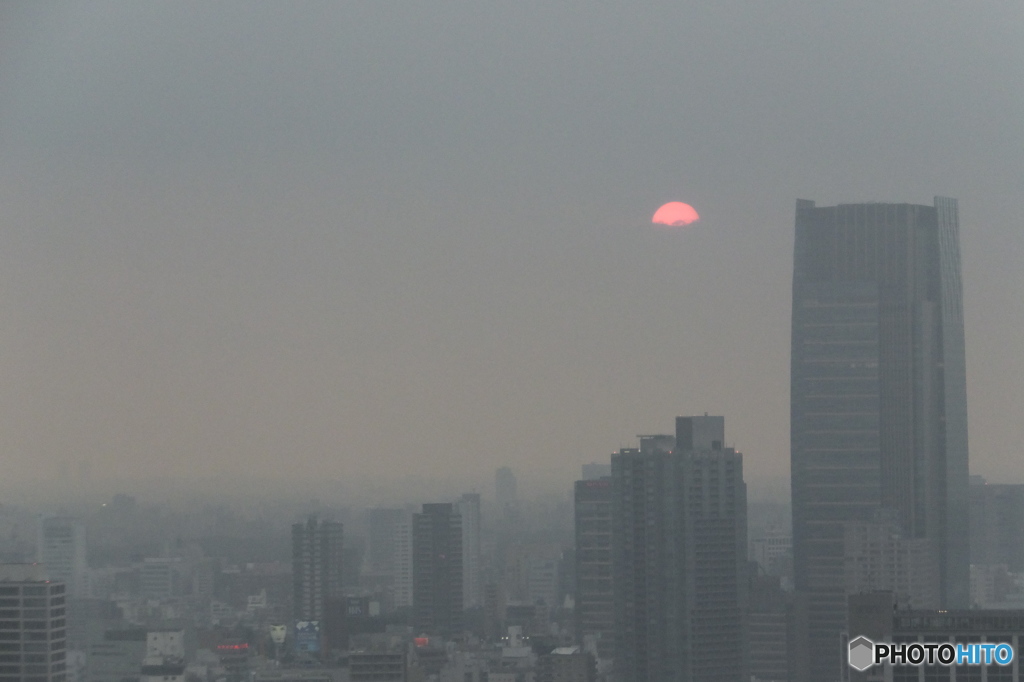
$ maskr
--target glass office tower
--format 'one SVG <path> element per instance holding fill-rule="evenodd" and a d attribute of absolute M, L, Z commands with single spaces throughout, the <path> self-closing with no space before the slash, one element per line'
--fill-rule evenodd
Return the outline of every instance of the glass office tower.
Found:
<path fill-rule="evenodd" d="M 870 522 L 881 517 L 898 519 L 907 537 L 930 539 L 938 559 L 942 608 L 965 608 L 969 605 L 968 478 L 965 365 L 957 206 L 954 199 L 936 198 L 933 206 L 873 203 L 818 207 L 811 201 L 796 202 L 792 324 L 791 389 L 791 453 L 795 576 L 797 589 L 807 593 L 813 681 L 838 679 L 841 662 L 840 634 L 846 629 L 846 599 L 843 576 L 843 523 L 851 521 Z"/>

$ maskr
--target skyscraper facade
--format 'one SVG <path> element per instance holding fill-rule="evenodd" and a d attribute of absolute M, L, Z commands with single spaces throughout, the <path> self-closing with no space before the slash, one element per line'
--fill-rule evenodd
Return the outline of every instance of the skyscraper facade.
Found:
<path fill-rule="evenodd" d="M 837 679 L 840 666 L 840 634 L 846 626 L 846 597 L 843 579 L 844 523 L 873 521 L 881 508 L 899 520 L 906 538 L 926 538 L 933 544 L 939 565 L 940 598 L 944 608 L 964 608 L 969 600 L 966 386 L 957 207 L 954 199 L 936 198 L 933 206 L 877 203 L 820 207 L 801 199 L 796 206 L 792 323 L 791 392 L 791 453 L 795 580 L 797 589 L 807 593 L 813 661 L 812 680 Z"/>
<path fill-rule="evenodd" d="M 1024 572 L 1024 485 L 1014 484 L 989 484 L 982 477 L 972 476 L 970 486 L 971 507 L 970 520 L 971 563 L 981 566 L 1005 565 L 1009 571 L 1016 573 Z"/>
<path fill-rule="evenodd" d="M 318 520 L 314 515 L 304 523 L 294 524 L 292 528 L 293 570 L 293 611 L 295 620 L 322 623 L 326 621 L 329 600 L 337 600 L 343 598 L 342 575 L 343 527 L 341 523 Z"/>
<path fill-rule="evenodd" d="M 65 585 L 61 582 L 46 580 L 39 566 L 28 564 L 0 564 L 0 608 L 3 614 L 0 626 L 0 682 L 63 682 L 67 679 L 66 662 L 66 606 Z"/>
<path fill-rule="evenodd" d="M 374 580 L 384 579 L 385 583 L 389 582 L 392 598 L 392 606 L 396 608 L 412 607 L 412 513 L 406 509 L 394 508 L 377 508 L 369 510 L 367 517 L 368 532 L 365 566 L 367 574 Z"/>
<path fill-rule="evenodd" d="M 746 490 L 742 472 L 742 454 L 724 446 L 724 417 L 678 417 L 675 436 L 641 436 L 640 449 L 624 449 L 612 457 L 612 530 L 614 609 L 616 633 L 615 668 L 623 682 L 738 682 L 748 679 L 746 624 L 748 573 L 746 554 Z"/>
<path fill-rule="evenodd" d="M 447 503 L 423 504 L 422 513 L 414 514 L 413 525 L 413 607 L 414 627 L 418 633 L 449 635 L 460 633 L 463 625 L 463 571 L 461 518 L 453 504 Z"/>
<path fill-rule="evenodd" d="M 481 499 L 478 493 L 468 493 L 463 495 L 457 504 L 458 512 L 461 518 L 463 563 L 463 606 L 467 609 L 480 607 L 483 603 L 481 540 Z"/>
<path fill-rule="evenodd" d="M 609 478 L 576 481 L 574 491 L 575 513 L 575 552 L 576 588 L 575 601 L 576 635 L 578 643 L 585 644 L 588 637 L 594 639 L 599 658 L 612 658 L 614 654 L 614 605 L 612 579 L 612 484 Z"/>
<path fill-rule="evenodd" d="M 403 521 L 407 517 L 411 517 L 411 513 L 404 509 L 396 508 L 375 508 L 369 510 L 367 514 L 367 537 L 365 567 L 367 573 L 389 575 L 394 573 L 397 562 L 396 552 L 397 548 L 396 538 Z"/>

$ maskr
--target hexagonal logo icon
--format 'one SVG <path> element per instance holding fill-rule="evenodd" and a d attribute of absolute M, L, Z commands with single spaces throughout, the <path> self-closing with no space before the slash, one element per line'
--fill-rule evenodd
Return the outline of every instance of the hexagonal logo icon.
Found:
<path fill-rule="evenodd" d="M 873 666 L 873 659 L 874 643 L 864 636 L 860 636 L 849 642 L 849 654 L 848 661 L 850 666 L 856 670 L 862 672 Z"/>

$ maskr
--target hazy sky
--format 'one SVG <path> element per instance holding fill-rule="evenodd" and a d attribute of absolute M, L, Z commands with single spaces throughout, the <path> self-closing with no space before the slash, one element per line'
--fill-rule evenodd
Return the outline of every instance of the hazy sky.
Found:
<path fill-rule="evenodd" d="M 349 479 L 402 475 L 489 479 L 497 465 L 571 482 L 582 464 L 634 443 L 635 434 L 672 430 L 675 414 L 725 414 L 728 443 L 742 449 L 751 486 L 788 477 L 790 295 L 794 201 L 804 197 L 823 205 L 867 201 L 930 203 L 936 194 L 959 198 L 965 293 L 972 473 L 1024 483 L 1024 219 L 1024 4 L 1017 2 L 671 2 L 642 3 L 534 2 L 4 3 L 0 10 L 0 444 L 5 476 L 49 476 L 87 460 L 95 476 L 244 474 Z M 702 222 L 671 233 L 650 228 L 650 214 L 670 199 L 694 204 Z"/>

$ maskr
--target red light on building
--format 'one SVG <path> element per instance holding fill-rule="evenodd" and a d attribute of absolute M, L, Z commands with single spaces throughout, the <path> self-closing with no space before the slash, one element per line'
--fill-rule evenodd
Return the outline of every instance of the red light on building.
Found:
<path fill-rule="evenodd" d="M 416 647 L 426 647 L 429 643 L 429 638 L 425 637 L 414 637 L 414 643 Z"/>

